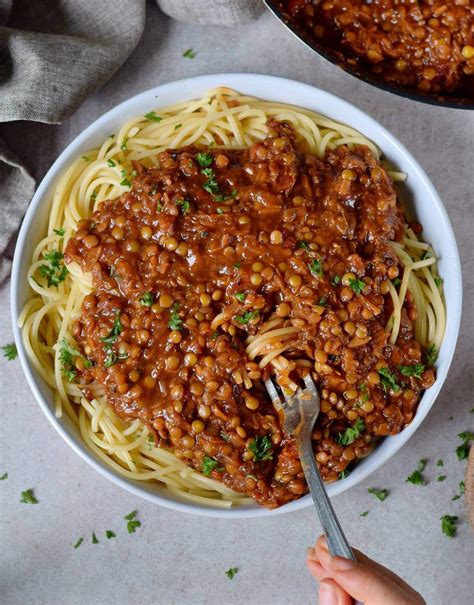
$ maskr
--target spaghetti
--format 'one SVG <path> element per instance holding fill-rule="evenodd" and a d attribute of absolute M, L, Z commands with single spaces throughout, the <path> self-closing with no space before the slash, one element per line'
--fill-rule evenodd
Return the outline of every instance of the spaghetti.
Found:
<path fill-rule="evenodd" d="M 417 225 L 404 224 L 376 145 L 354 130 L 308 110 L 255 99 L 221 87 L 198 100 L 173 105 L 130 120 L 118 132 L 74 162 L 58 181 L 53 196 L 47 236 L 36 246 L 28 276 L 33 293 L 20 316 L 25 346 L 37 371 L 54 392 L 57 416 L 65 412 L 77 425 L 85 442 L 100 459 L 129 479 L 158 482 L 183 499 L 225 507 L 248 502 L 250 495 L 271 508 L 305 493 L 304 478 L 290 437 L 283 435 L 260 387 L 260 378 L 271 369 L 284 389 L 295 390 L 302 372 L 313 371 L 321 388 L 323 423 L 315 428 L 316 456 L 326 480 L 334 480 L 347 465 L 370 452 L 377 437 L 396 432 L 412 419 L 420 391 L 435 380 L 430 365 L 444 335 L 445 312 L 433 248 L 416 237 Z M 317 227 L 303 229 L 307 240 L 298 240 L 292 231 L 308 201 L 294 191 L 310 178 L 338 191 L 352 209 L 357 179 L 382 201 L 393 197 L 393 203 L 376 211 L 391 217 L 399 229 L 381 223 L 377 228 L 364 218 L 383 243 L 383 254 L 367 240 L 365 254 L 384 267 L 379 276 L 363 281 L 363 259 L 351 248 L 322 256 Z M 257 200 L 274 222 L 279 216 L 286 224 L 287 241 L 279 229 L 271 229 L 254 242 L 273 254 L 273 265 L 253 259 L 248 270 L 233 262 L 236 278 L 229 276 L 225 293 L 211 281 L 213 252 L 233 260 L 238 246 L 231 246 L 236 229 L 245 229 L 245 241 L 254 241 L 246 199 Z M 163 272 L 178 293 L 197 232 L 206 234 L 209 267 L 204 266 L 196 285 L 196 308 L 192 291 L 182 300 L 152 286 Z M 361 382 L 359 356 L 368 342 L 381 353 Z M 161 352 L 152 372 L 137 366 L 143 347 Z M 365 431 L 349 441 L 344 427 L 362 415 Z M 407 385 L 401 389 L 383 354 L 389 349 Z M 326 280 L 325 272 L 344 266 L 344 254 L 351 252 L 351 270 Z M 158 382 L 174 405 L 156 412 Z M 294 210 L 271 207 L 291 190 Z M 280 298 L 273 303 L 268 298 L 273 283 L 279 283 Z M 333 210 L 330 220 L 337 235 L 342 217 Z M 324 291 L 316 303 L 304 301 L 304 287 L 311 296 Z M 404 179 L 404 174 L 389 172 L 393 181 Z M 375 407 L 385 407 L 385 416 L 376 417 Z M 153 230 L 158 224 L 161 234 L 156 242 Z M 185 240 L 177 241 L 178 222 Z M 127 306 L 117 305 L 127 291 Z M 218 373 L 219 355 L 227 357 Z M 368 169 L 373 183 L 363 184 Z M 377 333 L 374 328 L 383 317 L 384 324 Z M 182 386 L 190 384 L 189 400 Z M 305 165 L 298 154 L 308 154 Z M 239 188 L 230 189 L 234 178 Z M 194 259 L 196 274 L 201 265 Z M 184 173 L 188 189 L 181 184 Z"/>

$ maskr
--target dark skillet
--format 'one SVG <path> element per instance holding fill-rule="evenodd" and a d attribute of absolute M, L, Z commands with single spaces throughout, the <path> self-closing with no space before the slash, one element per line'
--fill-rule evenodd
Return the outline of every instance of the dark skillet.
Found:
<path fill-rule="evenodd" d="M 278 0 L 262 0 L 269 9 L 293 34 L 314 51 L 328 61 L 355 77 L 371 85 L 386 91 L 409 99 L 443 107 L 474 110 L 474 98 L 447 94 L 431 94 L 392 84 L 387 83 L 360 65 L 352 65 L 347 63 L 339 53 L 325 45 L 320 43 L 306 31 L 289 15 L 282 9 Z"/>

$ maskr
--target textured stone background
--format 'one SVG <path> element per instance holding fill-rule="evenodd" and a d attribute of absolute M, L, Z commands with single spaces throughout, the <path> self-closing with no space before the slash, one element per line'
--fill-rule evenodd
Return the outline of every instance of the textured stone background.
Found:
<path fill-rule="evenodd" d="M 28 141 L 29 169 L 39 179 L 64 147 L 96 118 L 121 101 L 152 86 L 193 75 L 231 71 L 266 73 L 296 79 L 335 93 L 363 109 L 394 133 L 422 164 L 445 202 L 454 227 L 464 268 L 465 302 L 463 322 L 457 352 L 448 378 L 434 408 L 411 441 L 382 468 L 359 486 L 334 499 L 334 505 L 352 543 L 394 570 L 419 589 L 430 605 L 467 605 L 474 591 L 471 569 L 473 538 L 460 500 L 451 502 L 466 467 L 456 459 L 457 433 L 474 427 L 473 404 L 473 254 L 472 167 L 474 163 L 474 119 L 467 112 L 431 107 L 386 94 L 356 80 L 319 59 L 285 31 L 269 13 L 255 23 L 238 29 L 191 26 L 168 20 L 149 3 L 147 27 L 141 43 L 122 69 L 66 123 L 60 126 L 9 124 L 3 134 L 13 148 Z M 0 484 L 2 510 L 0 595 L 4 604 L 91 605 L 123 605 L 133 602 L 149 604 L 258 604 L 316 603 L 316 586 L 304 567 L 306 549 L 321 531 L 313 509 L 263 520 L 216 520 L 175 513 L 132 496 L 97 474 L 66 445 L 48 423 L 31 395 L 18 363 L 1 360 L 0 365 L 0 399 L 2 403 L 0 475 L 7 470 L 10 477 Z M 0 292 L 0 344 L 11 341 L 9 285 Z M 404 483 L 422 456 L 431 459 L 425 474 L 431 482 L 425 488 Z M 452 513 L 461 517 L 457 538 L 450 540 L 441 533 L 439 516 Z M 123 515 L 137 508 L 143 526 L 133 535 L 126 534 Z M 20 492 L 33 486 L 40 503 L 34 507 L 19 503 Z M 368 486 L 387 487 L 392 492 L 383 504 L 367 493 Z M 106 529 L 115 530 L 118 538 L 91 545 L 91 531 L 102 537 Z M 223 573 L 233 565 L 241 569 L 232 582 Z M 191 47 L 198 53 L 194 61 L 182 58 L 183 51 Z M 77 551 L 71 547 L 80 535 L 86 539 Z M 442 484 L 435 480 L 439 470 L 448 477 Z M 438 458 L 444 458 L 444 469 L 433 466 Z M 364 510 L 370 510 L 368 517 L 359 517 Z"/>

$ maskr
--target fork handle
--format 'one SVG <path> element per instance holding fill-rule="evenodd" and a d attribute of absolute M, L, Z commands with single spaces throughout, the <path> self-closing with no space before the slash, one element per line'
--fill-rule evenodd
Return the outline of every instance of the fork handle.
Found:
<path fill-rule="evenodd" d="M 326 536 L 329 550 L 332 556 L 339 556 L 357 561 L 340 525 L 327 493 L 320 473 L 315 461 L 314 453 L 312 447 L 309 434 L 306 439 L 304 436 L 297 438 L 297 443 L 301 462 L 305 477 L 317 512 L 324 532 Z"/>

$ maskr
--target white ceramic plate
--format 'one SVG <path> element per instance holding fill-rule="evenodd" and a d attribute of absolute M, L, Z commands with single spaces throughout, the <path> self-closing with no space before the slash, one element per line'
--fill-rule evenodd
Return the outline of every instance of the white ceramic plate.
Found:
<path fill-rule="evenodd" d="M 255 505 L 225 510 L 188 503 L 169 493 L 165 488 L 124 479 L 99 460 L 85 445 L 78 431 L 65 415 L 60 419 L 55 417 L 51 390 L 38 375 L 28 358 L 24 349 L 18 324 L 18 316 L 29 295 L 27 272 L 34 247 L 46 231 L 51 192 L 58 177 L 75 159 L 89 149 L 100 145 L 107 136 L 130 118 L 169 104 L 201 97 L 207 90 L 220 86 L 226 86 L 248 95 L 309 108 L 357 129 L 377 144 L 394 167 L 407 173 L 406 196 L 412 200 L 417 218 L 424 225 L 423 237 L 434 246 L 439 262 L 439 273 L 443 277 L 447 311 L 447 329 L 437 362 L 437 379 L 433 386 L 424 393 L 413 422 L 399 434 L 385 438 L 369 457 L 361 461 L 348 477 L 328 486 L 329 495 L 334 496 L 347 490 L 371 474 L 399 450 L 416 431 L 432 406 L 446 377 L 455 348 L 460 324 L 462 293 L 460 261 L 452 228 L 445 209 L 435 189 L 421 167 L 408 151 L 386 130 L 368 115 L 340 98 L 305 84 L 271 76 L 251 74 L 218 74 L 191 78 L 158 86 L 127 100 L 98 119 L 75 139 L 57 159 L 36 191 L 22 225 L 15 252 L 12 277 L 11 300 L 14 334 L 22 366 L 29 384 L 42 409 L 53 426 L 72 448 L 95 469 L 118 485 L 139 496 L 156 503 L 176 510 L 209 516 L 234 518 L 261 517 L 303 509 L 312 503 L 309 495 L 271 511 Z"/>

